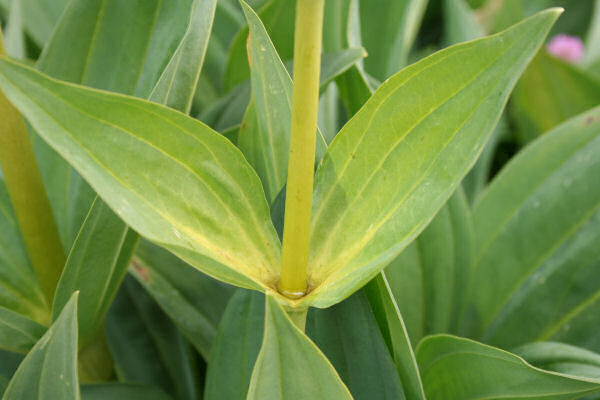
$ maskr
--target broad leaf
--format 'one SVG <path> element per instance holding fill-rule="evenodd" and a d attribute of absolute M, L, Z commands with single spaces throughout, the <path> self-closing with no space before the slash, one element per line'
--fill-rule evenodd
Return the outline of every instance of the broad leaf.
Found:
<path fill-rule="evenodd" d="M 456 188 L 481 151 L 496 124 L 508 96 L 517 78 L 541 44 L 560 11 L 553 9 L 534 16 L 498 35 L 449 48 L 408 67 L 384 83 L 362 109 L 340 132 L 328 150 L 316 174 L 311 229 L 311 246 L 308 268 L 310 283 L 314 290 L 304 298 L 307 304 L 325 307 L 340 301 L 373 277 L 406 247 L 427 224 Z"/>
<path fill-rule="evenodd" d="M 65 306 L 61 314 L 54 323 L 27 355 L 12 378 L 2 398 L 4 400 L 53 400 L 57 399 L 66 400 L 80 400 L 79 386 L 77 374 L 77 299 L 78 295 L 76 292 Z"/>
<path fill-rule="evenodd" d="M 324 310 L 314 309 L 310 310 L 306 324 L 306 332 L 334 366 L 356 400 L 389 399 L 401 400 L 409 397 L 405 395 L 400 378 L 364 292 L 359 291 L 343 302 Z"/>
<path fill-rule="evenodd" d="M 115 369 L 120 382 L 139 383 L 160 388 L 178 399 L 185 400 L 196 400 L 202 398 L 198 380 L 198 361 L 192 346 L 187 342 L 169 319 L 136 281 L 130 277 L 125 279 L 106 321 L 106 331 L 108 344 L 115 362 Z"/>
<path fill-rule="evenodd" d="M 390 2 L 386 0 L 360 0 L 360 28 L 364 45 L 369 55 L 365 61 L 365 70 L 382 82 L 406 65 L 409 52 L 416 37 L 428 0 L 397 0 Z"/>
<path fill-rule="evenodd" d="M 98 91 L 59 82 L 14 62 L 3 60 L 0 64 L 0 85 L 43 138 L 70 162 L 119 216 L 140 234 L 170 250 L 195 267 L 221 280 L 241 286 L 263 290 L 276 282 L 279 266 L 280 244 L 270 220 L 267 204 L 258 178 L 243 156 L 229 141 L 200 122 L 184 115 L 156 104 L 125 96 Z"/>
<path fill-rule="evenodd" d="M 600 392 L 600 382 L 582 378 L 576 378 L 540 370 L 526 363 L 522 358 L 504 351 L 469 340 L 445 335 L 427 337 L 417 348 L 417 357 L 422 374 L 427 398 L 431 400 L 499 400 L 503 399 L 534 400 L 563 400 L 580 399 L 590 394 Z"/>
<path fill-rule="evenodd" d="M 388 282 L 384 270 L 379 275 L 370 282 L 365 288 L 365 292 L 368 297 L 374 315 L 381 331 L 392 355 L 401 380 L 404 392 L 408 399 L 421 400 L 425 400 L 420 374 L 412 347 L 405 324 Z"/>
<path fill-rule="evenodd" d="M 49 308 L 30 263 L 5 184 L 0 176 L 0 307 L 4 307 L 43 324 L 49 321 Z"/>
<path fill-rule="evenodd" d="M 254 167 L 261 178 L 269 203 L 272 203 L 285 184 L 287 177 L 287 172 L 290 142 L 292 90 L 292 81 L 270 39 L 264 26 L 257 15 L 243 0 L 241 3 L 248 22 L 250 35 L 248 52 L 251 60 L 252 101 L 247 111 L 238 138 L 238 145 L 248 160 Z M 316 157 L 319 161 L 326 150 L 326 143 L 319 130 L 316 131 L 317 141 Z"/>
<path fill-rule="evenodd" d="M 82 400 L 160 400 L 171 400 L 171 398 L 162 391 L 159 390 L 152 387 L 136 384 L 104 383 L 106 384 L 83 385 L 81 389 L 82 396 Z"/>
<path fill-rule="evenodd" d="M 492 344 L 508 348 L 532 341 L 549 340 L 569 343 L 599 351 L 600 339 L 593 328 L 600 322 L 600 292 L 598 288 L 600 257 L 600 187 L 596 184 L 600 170 L 600 109 L 598 107 L 569 121 L 541 137 L 514 158 L 501 172 L 483 194 L 473 210 L 476 235 L 476 266 L 466 322 L 470 334 Z"/>
<path fill-rule="evenodd" d="M 470 208 L 463 191 L 459 188 L 419 237 L 388 266 L 385 271 L 391 290 L 405 319 L 412 343 L 417 344 L 422 337 L 434 333 L 457 333 L 457 325 L 463 311 L 469 279 L 472 270 L 474 233 Z"/>
<path fill-rule="evenodd" d="M 251 291 L 238 289 L 231 299 L 220 324 L 208 364 L 204 396 L 205 400 L 245 400 L 248 392 L 252 371 L 260 349 L 263 335 L 265 306 L 264 295 Z"/>
<path fill-rule="evenodd" d="M 44 326 L 22 315 L 0 306 L 0 349 L 23 353 L 27 353 L 42 336 L 46 330 Z"/>
<path fill-rule="evenodd" d="M 516 87 L 511 102 L 510 111 L 518 125 L 520 137 L 523 141 L 527 142 L 532 140 L 573 116 L 600 104 L 600 81 L 574 66 L 564 61 L 553 57 L 542 50 L 534 59 L 523 75 Z"/>
<path fill-rule="evenodd" d="M 217 0 L 195 0 L 193 6 L 190 22 L 186 33 L 150 95 L 151 100 L 189 114 L 194 94 L 202 68 L 214 17 Z"/>
<path fill-rule="evenodd" d="M 170 253 L 148 242 L 142 241 L 132 265 L 131 273 L 179 328 L 183 334 L 195 347 L 204 358 L 208 359 L 212 343 L 216 335 L 217 327 L 232 293 L 233 288 L 213 279 L 194 269 Z"/>
<path fill-rule="evenodd" d="M 345 399 L 352 399 L 352 396 L 329 361 L 311 340 L 301 331 L 294 324 L 274 298 L 267 294 L 265 317 L 265 326 L 262 346 L 254 367 L 247 399 L 252 400 L 291 399 L 326 399 L 330 400 Z"/>
<path fill-rule="evenodd" d="M 522 346 L 514 350 L 514 353 L 520 356 L 529 363 L 535 366 L 543 369 L 570 375 L 585 377 L 600 380 L 600 354 L 589 351 L 578 347 L 556 342 L 537 342 Z"/>
<path fill-rule="evenodd" d="M 57 287 L 53 307 L 53 316 L 55 320 L 73 292 L 78 291 L 82 293 L 78 307 L 78 325 L 80 346 L 83 347 L 95 337 L 101 327 L 109 307 L 120 285 L 135 247 L 139 239 L 138 235 L 127 227 L 108 207 L 105 203 L 98 199 L 93 204 L 88 215 L 68 257 L 64 270 Z"/>
<path fill-rule="evenodd" d="M 38 69 L 54 78 L 106 90 L 135 95 L 144 98 L 148 97 L 185 33 L 193 0 L 163 2 L 159 0 L 136 1 L 104 0 L 75 0 L 70 2 L 37 64 Z M 74 170 L 38 136 L 34 135 L 35 149 L 64 247 L 68 253 L 96 195 Z"/>

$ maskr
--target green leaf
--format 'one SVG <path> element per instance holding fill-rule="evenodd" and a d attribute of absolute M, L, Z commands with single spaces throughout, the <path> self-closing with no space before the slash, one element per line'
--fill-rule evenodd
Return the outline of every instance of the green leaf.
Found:
<path fill-rule="evenodd" d="M 9 18 L 6 24 L 6 31 L 4 35 L 5 48 L 8 55 L 14 58 L 21 59 L 25 59 L 26 57 L 25 38 L 22 14 L 22 0 L 13 0 L 10 6 Z"/>
<path fill-rule="evenodd" d="M 292 82 L 270 39 L 264 26 L 257 15 L 245 2 L 241 2 L 250 30 L 249 53 L 252 64 L 251 68 L 252 100 L 240 129 L 238 140 L 238 145 L 250 163 L 255 168 L 263 183 L 268 200 L 271 204 L 286 183 L 290 143 L 292 88 Z M 316 131 L 317 139 L 316 161 L 318 162 L 324 153 L 327 146 L 319 130 Z"/>
<path fill-rule="evenodd" d="M 196 349 L 204 358 L 208 360 L 210 349 L 216 335 L 217 327 L 232 293 L 232 287 L 223 284 L 193 269 L 188 265 L 170 253 L 146 241 L 142 241 L 132 265 L 131 273 L 179 328 L 184 336 L 194 345 Z"/>
<path fill-rule="evenodd" d="M 38 323 L 22 315 L 0 306 L 0 348 L 6 350 L 16 352 L 27 353 L 45 332 L 46 328 Z"/>
<path fill-rule="evenodd" d="M 4 400 L 21 400 L 25 399 L 52 400 L 58 399 L 65 400 L 80 400 L 79 385 L 77 375 L 77 300 L 78 294 L 74 293 L 60 315 L 53 324 L 27 355 L 12 378 L 2 398 Z"/>
<path fill-rule="evenodd" d="M 510 111 L 517 124 L 519 134 L 523 142 L 528 142 L 558 125 L 571 117 L 600 104 L 600 81 L 574 66 L 551 56 L 546 51 L 541 51 L 530 64 L 515 88 L 511 103 Z"/>
<path fill-rule="evenodd" d="M 265 304 L 263 295 L 259 293 L 242 289 L 238 289 L 231 299 L 220 324 L 208 364 L 204 396 L 205 400 L 242 400 L 246 398 L 253 368 L 261 347 L 261 341 L 263 336 Z"/>
<path fill-rule="evenodd" d="M 226 139 L 198 121 L 156 104 L 121 95 L 97 91 L 53 80 L 33 70 L 4 59 L 0 64 L 0 83 L 4 90 L 41 135 L 78 170 L 113 210 L 138 233 L 170 250 L 195 267 L 212 276 L 235 285 L 263 290 L 273 285 L 277 278 L 279 266 L 280 244 L 270 220 L 268 208 L 259 180 L 240 152 Z"/>
<path fill-rule="evenodd" d="M 482 195 L 474 208 L 476 247 L 475 270 L 466 322 L 470 334 L 492 344 L 507 348 L 538 340 L 566 342 L 600 351 L 600 339 L 592 327 L 600 322 L 600 292 L 597 283 L 600 278 L 600 246 L 600 189 L 596 183 L 600 168 L 600 161 L 597 156 L 600 149 L 600 106 L 570 120 L 538 139 L 509 162 Z"/>
<path fill-rule="evenodd" d="M 162 391 L 159 390 L 152 387 L 136 384 L 106 383 L 102 384 L 83 385 L 81 389 L 82 395 L 82 400 L 160 400 L 170 400 L 171 398 Z"/>
<path fill-rule="evenodd" d="M 194 94 L 202 68 L 212 26 L 217 0 L 196 0 L 193 4 L 189 26 L 177 49 L 159 79 L 150 96 L 151 100 L 189 114 Z"/>
<path fill-rule="evenodd" d="M 78 291 L 82 293 L 78 308 L 78 324 L 80 347 L 84 346 L 93 340 L 101 327 L 109 307 L 113 300 L 125 274 L 131 257 L 139 238 L 137 234 L 129 229 L 108 207 L 105 203 L 98 199 L 93 204 L 69 255 L 57 288 L 53 306 L 53 319 L 56 319 L 73 292 Z"/>
<path fill-rule="evenodd" d="M 385 80 L 406 65 L 409 52 L 417 35 L 428 0 L 396 0 L 391 2 L 387 0 L 360 0 L 360 27 L 363 43 L 369 55 L 365 61 L 365 70 L 380 81 Z"/>
<path fill-rule="evenodd" d="M 589 66 L 600 60 L 600 0 L 595 0 L 594 5 L 594 9 L 586 39 L 585 65 Z"/>
<path fill-rule="evenodd" d="M 579 399 L 587 395 L 600 392 L 600 382 L 581 378 L 576 378 L 540 370 L 526 363 L 522 358 L 504 351 L 466 339 L 443 335 L 425 338 L 417 348 L 417 358 L 422 374 L 426 393 L 428 400 L 498 400 L 502 399 L 537 400 L 564 400 Z"/>
<path fill-rule="evenodd" d="M 392 293 L 384 271 L 383 271 L 364 288 L 367 295 L 376 320 L 392 355 L 402 383 L 404 392 L 408 399 L 419 400 L 425 400 L 425 396 L 417 363 L 404 321 Z"/>
<path fill-rule="evenodd" d="M 359 291 L 343 302 L 325 310 L 311 309 L 306 322 L 306 332 L 334 366 L 356 400 L 387 399 L 404 399 L 409 397 L 405 395 L 399 375 L 372 312 L 364 292 Z"/>
<path fill-rule="evenodd" d="M 70 2 L 37 64 L 39 70 L 55 78 L 106 90 L 147 98 L 183 37 L 191 14 L 192 0 L 165 2 L 158 0 L 137 1 L 103 0 L 75 0 Z M 35 150 L 64 246 L 68 253 L 96 195 L 93 191 L 69 165 L 38 136 L 34 135 Z"/>
<path fill-rule="evenodd" d="M 254 367 L 247 399 L 252 400 L 291 399 L 352 399 L 352 396 L 329 361 L 311 340 L 301 331 L 297 328 L 274 298 L 267 295 L 266 303 L 264 336 L 262 346 Z"/>
<path fill-rule="evenodd" d="M 419 237 L 388 266 L 385 271 L 392 292 L 405 318 L 412 342 L 416 344 L 424 336 L 435 333 L 456 333 L 458 323 L 463 310 L 470 276 L 472 272 L 474 234 L 470 208 L 463 191 L 459 188 Z"/>
<path fill-rule="evenodd" d="M 13 4 L 21 2 L 22 11 L 25 16 L 24 21 L 25 29 L 40 48 L 43 47 L 46 42 L 50 37 L 62 14 L 70 0 L 13 0 Z"/>
<path fill-rule="evenodd" d="M 108 344 L 115 362 L 115 370 L 120 381 L 131 383 L 140 383 L 160 388 L 166 392 L 173 394 L 175 398 L 183 400 L 197 400 L 201 398 L 201 389 L 198 382 L 199 370 L 198 361 L 192 346 L 186 341 L 178 330 L 139 284 L 129 276 L 124 281 L 106 321 L 106 332 Z"/>
<path fill-rule="evenodd" d="M 293 43 L 296 5 L 296 0 L 271 0 L 262 5 L 258 10 L 258 14 L 266 27 L 267 34 L 273 41 L 279 55 L 284 60 L 292 59 L 293 53 Z M 250 77 L 250 71 L 247 50 L 247 38 L 250 30 L 247 25 L 237 33 L 230 46 L 228 54 L 224 80 L 225 89 L 228 90 L 241 83 Z"/>
<path fill-rule="evenodd" d="M 36 321 L 42 323 L 47 323 L 49 310 L 46 301 L 29 260 L 4 181 L 0 176 L 0 307 L 4 307 Z"/>
<path fill-rule="evenodd" d="M 449 48 L 412 65 L 384 83 L 362 109 L 340 132 L 329 148 L 316 173 L 311 230 L 311 248 L 309 257 L 308 274 L 313 291 L 303 299 L 308 304 L 324 308 L 341 300 L 371 279 L 417 236 L 450 196 L 476 159 L 493 130 L 516 79 L 541 44 L 547 32 L 560 13 L 556 8 L 539 14 L 498 35 Z"/>
<path fill-rule="evenodd" d="M 600 354 L 589 351 L 578 347 L 556 342 L 538 342 L 528 344 L 515 349 L 513 352 L 521 357 L 531 364 L 539 368 L 564 374 L 585 377 L 600 380 Z"/>
<path fill-rule="evenodd" d="M 445 39 L 448 44 L 453 44 L 476 39 L 485 35 L 484 29 L 478 22 L 474 13 L 469 6 L 464 0 L 445 0 L 443 4 L 444 5 L 445 23 L 444 29 Z"/>

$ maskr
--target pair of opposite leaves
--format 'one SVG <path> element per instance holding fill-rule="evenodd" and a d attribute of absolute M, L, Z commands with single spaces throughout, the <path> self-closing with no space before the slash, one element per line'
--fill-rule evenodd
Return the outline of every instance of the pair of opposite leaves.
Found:
<path fill-rule="evenodd" d="M 261 182 L 240 151 L 225 138 L 197 120 L 155 103 L 57 81 L 21 64 L 0 58 L 0 87 L 41 136 L 83 176 L 110 207 L 137 232 L 164 247 L 202 271 L 228 283 L 273 294 L 279 301 L 293 307 L 327 307 L 340 301 L 369 281 L 424 229 L 474 163 L 492 131 L 516 81 L 542 43 L 561 10 L 551 9 L 529 18 L 499 34 L 445 49 L 399 72 L 383 84 L 355 116 L 339 132 L 317 168 L 313 201 L 308 276 L 311 291 L 302 299 L 290 300 L 276 293 L 280 265 L 280 242 L 273 226 Z M 266 34 L 258 17 L 247 5 L 245 9 L 252 34 Z"/>

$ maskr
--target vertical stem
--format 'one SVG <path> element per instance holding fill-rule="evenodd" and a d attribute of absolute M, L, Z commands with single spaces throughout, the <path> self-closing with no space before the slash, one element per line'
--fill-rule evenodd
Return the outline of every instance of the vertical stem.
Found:
<path fill-rule="evenodd" d="M 0 90 L 0 163 L 7 188 L 28 253 L 41 287 L 49 303 L 52 304 L 55 289 L 65 262 L 65 256 L 37 163 L 24 119 Z M 6 55 L 0 29 L 0 56 Z"/>
<path fill-rule="evenodd" d="M 302 297 L 306 292 L 307 288 L 306 270 L 308 258 L 310 221 L 312 203 L 319 86 L 324 0 L 297 0 L 297 10 L 295 26 L 294 71 L 290 149 L 288 167 L 287 191 L 285 209 L 284 233 L 283 237 L 281 278 L 279 284 L 279 291 L 286 296 L 292 298 Z"/>

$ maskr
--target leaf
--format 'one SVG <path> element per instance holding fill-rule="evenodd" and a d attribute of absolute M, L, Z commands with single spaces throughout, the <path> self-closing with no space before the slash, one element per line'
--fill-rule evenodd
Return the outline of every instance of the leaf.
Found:
<path fill-rule="evenodd" d="M 475 15 L 465 0 L 445 0 L 443 4 L 444 6 L 445 28 L 444 26 L 445 39 L 448 44 L 453 44 L 465 41 L 477 39 L 485 35 L 485 31 L 477 20 Z"/>
<path fill-rule="evenodd" d="M 266 303 L 264 336 L 261 349 L 254 367 L 247 399 L 251 400 L 290 399 L 352 399 L 350 392 L 346 388 L 332 365 L 314 343 L 302 332 L 297 328 L 274 298 L 267 295 Z"/>
<path fill-rule="evenodd" d="M 472 272 L 474 235 L 470 208 L 463 191 L 459 188 L 419 237 L 388 266 L 385 271 L 392 293 L 405 318 L 412 342 L 416 344 L 424 336 L 435 333 L 457 333 L 458 323 L 463 312 L 470 276 Z"/>
<path fill-rule="evenodd" d="M 566 122 L 537 140 L 511 160 L 482 195 L 474 208 L 474 219 L 476 236 L 476 267 L 472 284 L 467 322 L 470 334 L 492 344 L 508 348 L 536 340 L 566 342 L 598 351 L 600 347 L 600 338 L 592 332 L 599 320 L 600 294 L 597 283 L 600 278 L 600 249 L 597 244 L 600 239 L 600 191 L 596 183 L 600 165 L 597 155 L 600 148 L 600 106 Z"/>
<path fill-rule="evenodd" d="M 24 316 L 0 306 L 0 348 L 6 350 L 23 353 L 27 353 L 42 336 L 46 332 L 46 327 Z"/>
<path fill-rule="evenodd" d="M 556 342 L 539 342 L 528 344 L 515 349 L 514 353 L 536 367 L 564 374 L 584 377 L 593 379 L 600 380 L 600 354 L 589 351 L 578 347 Z"/>
<path fill-rule="evenodd" d="M 425 338 L 417 348 L 417 358 L 422 374 L 426 393 L 428 400 L 466 400 L 479 399 L 483 400 L 518 399 L 562 400 L 579 399 L 587 395 L 600 392 L 600 381 L 594 381 L 582 378 L 578 379 L 537 369 L 526 363 L 522 358 L 504 351 L 466 339 L 444 335 Z"/>
<path fill-rule="evenodd" d="M 132 264 L 131 273 L 153 298 L 161 308 L 173 321 L 201 355 L 207 359 L 217 331 L 217 327 L 232 293 L 232 287 L 223 284 L 193 269 L 187 264 L 168 252 L 148 242 L 143 241 Z"/>
<path fill-rule="evenodd" d="M 192 347 L 144 290 L 134 279 L 128 277 L 124 281 L 106 321 L 106 330 L 108 345 L 115 362 L 115 369 L 120 381 L 131 383 L 139 383 L 160 388 L 166 392 L 173 394 L 175 398 L 183 400 L 196 400 L 201 398 L 201 391 L 197 377 L 199 375 L 197 358 Z"/>
<path fill-rule="evenodd" d="M 114 0 L 75 0 L 70 2 L 37 64 L 39 70 L 55 78 L 106 90 L 139 96 L 147 99 L 185 33 L 193 0 L 170 2 L 151 0 L 137 2 Z M 35 150 L 64 247 L 68 252 L 96 196 L 94 192 L 68 164 L 38 136 L 34 135 Z"/>
<path fill-rule="evenodd" d="M 60 315 L 49 329 L 30 351 L 13 376 L 2 398 L 4 400 L 20 400 L 27 399 L 52 400 L 59 399 L 63 400 L 80 399 L 79 386 L 77 375 L 77 300 L 78 294 L 74 293 Z"/>
<path fill-rule="evenodd" d="M 406 65 L 410 49 L 417 35 L 428 0 L 397 0 L 391 2 L 387 0 L 360 0 L 360 24 L 363 43 L 369 55 L 365 61 L 365 70 L 382 82 Z"/>
<path fill-rule="evenodd" d="M 22 12 L 26 17 L 23 22 L 28 33 L 40 48 L 42 48 L 51 35 L 60 18 L 63 11 L 69 2 L 68 0 L 13 0 L 13 3 L 21 2 Z"/>
<path fill-rule="evenodd" d="M 182 40 L 154 88 L 150 96 L 151 100 L 189 114 L 194 94 L 202 68 L 214 17 L 217 0 L 196 0 L 193 4 L 189 26 Z"/>
<path fill-rule="evenodd" d="M 267 34 L 273 41 L 279 55 L 284 60 L 292 59 L 293 55 L 293 44 L 295 20 L 296 0 L 269 0 L 258 9 L 259 19 L 266 25 Z M 224 86 L 227 91 L 246 80 L 250 77 L 250 71 L 247 52 L 247 39 L 249 30 L 246 25 L 236 35 L 232 42 L 228 52 L 226 69 L 224 79 Z"/>
<path fill-rule="evenodd" d="M 264 326 L 264 295 L 256 292 L 238 289 L 231 299 L 219 326 L 208 364 L 204 396 L 205 400 L 242 400 L 246 399 L 252 371 L 260 349 Z"/>
<path fill-rule="evenodd" d="M 274 284 L 278 274 L 280 247 L 259 180 L 239 151 L 226 139 L 198 121 L 156 104 L 121 95 L 102 92 L 52 80 L 37 72 L 4 59 L 0 64 L 0 81 L 4 90 L 41 135 L 78 170 L 113 210 L 138 233 L 168 249 L 195 267 L 212 276 L 235 285 L 263 290 Z"/>
<path fill-rule="evenodd" d="M 10 6 L 9 18 L 6 24 L 5 43 L 5 49 L 7 54 L 14 58 L 25 59 L 26 53 L 25 35 L 23 30 L 22 5 L 22 0 L 13 0 Z"/>
<path fill-rule="evenodd" d="M 8 309 L 40 323 L 48 323 L 48 307 L 28 257 L 4 181 L 0 176 L 0 306 Z"/>
<path fill-rule="evenodd" d="M 286 183 L 290 143 L 291 112 L 292 94 L 292 81 L 269 38 L 265 28 L 258 16 L 247 4 L 241 1 L 242 7 L 247 19 L 250 31 L 249 54 L 252 64 L 251 70 L 252 100 L 240 129 L 238 140 L 238 145 L 250 163 L 255 168 L 263 183 L 268 200 L 271 204 Z M 317 145 L 316 155 L 318 162 L 324 153 L 327 146 L 321 134 L 317 129 Z"/>
<path fill-rule="evenodd" d="M 589 66 L 600 60 L 600 0 L 595 0 L 594 5 L 594 9 L 586 39 L 585 65 Z"/>
<path fill-rule="evenodd" d="M 55 320 L 73 292 L 79 291 L 83 294 L 79 302 L 78 311 L 78 325 L 80 347 L 84 346 L 94 339 L 101 327 L 109 307 L 113 300 L 125 274 L 135 247 L 139 239 L 138 235 L 127 227 L 101 200 L 97 199 L 94 202 L 69 255 L 57 288 L 53 306 L 53 318 Z"/>
<path fill-rule="evenodd" d="M 422 386 L 420 374 L 412 347 L 404 321 L 392 293 L 384 271 L 383 271 L 364 288 L 377 322 L 392 355 L 407 399 L 421 400 L 425 400 L 424 390 Z"/>
<path fill-rule="evenodd" d="M 571 65 L 549 55 L 546 51 L 541 51 L 532 62 L 521 78 L 515 89 L 512 99 L 510 110 L 517 124 L 521 141 L 528 142 L 570 118 L 582 112 L 600 104 L 600 81 Z"/>
<path fill-rule="evenodd" d="M 382 85 L 364 107 L 340 132 L 329 148 L 316 173 L 311 228 L 311 248 L 309 256 L 308 275 L 313 291 L 303 299 L 305 303 L 320 307 L 326 307 L 339 301 L 372 278 L 418 235 L 448 198 L 477 158 L 494 127 L 515 80 L 537 49 L 560 11 L 553 9 L 539 14 L 498 35 L 449 48 L 408 67 Z"/>
<path fill-rule="evenodd" d="M 363 292 L 359 291 L 343 302 L 324 310 L 314 309 L 310 310 L 307 320 L 306 329 L 307 334 L 331 362 L 352 394 L 354 399 L 399 399 L 409 398 L 403 391 L 402 384 L 394 363 L 368 303 L 367 298 Z"/>
<path fill-rule="evenodd" d="M 170 400 L 171 398 L 163 392 L 157 389 L 147 386 L 136 384 L 106 383 L 102 384 L 84 385 L 81 387 L 82 392 L 82 400 L 104 400 L 108 399 L 115 400 Z"/>

